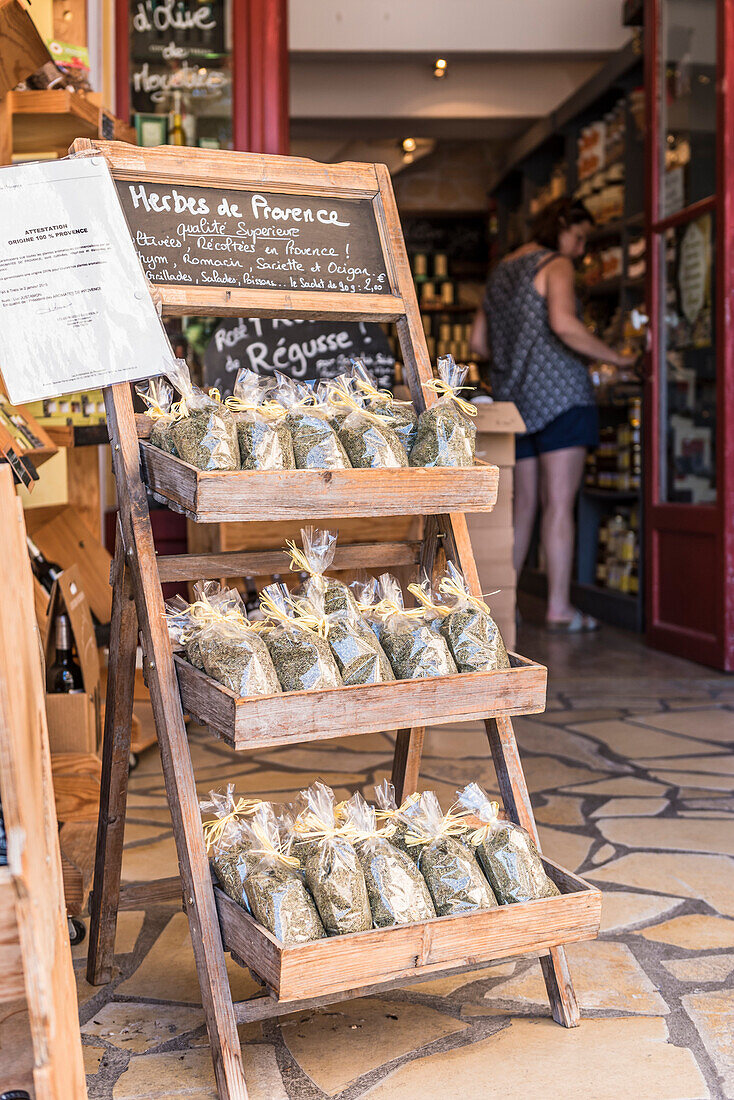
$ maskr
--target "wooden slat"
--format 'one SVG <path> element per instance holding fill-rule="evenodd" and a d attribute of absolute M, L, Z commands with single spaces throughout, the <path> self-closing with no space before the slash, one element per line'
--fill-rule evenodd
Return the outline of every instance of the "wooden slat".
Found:
<path fill-rule="evenodd" d="M 94 822 L 98 818 L 100 797 L 101 761 L 97 754 L 69 752 L 52 753 L 51 762 L 53 783 L 57 817 L 60 822 Z"/>
<path fill-rule="evenodd" d="M 260 552 L 240 552 L 234 551 L 217 554 L 191 555 L 171 555 L 157 558 L 159 575 L 162 583 L 184 580 L 213 579 L 221 577 L 264 576 L 280 573 L 287 567 L 288 556 L 281 550 Z M 420 557 L 420 543 L 415 542 L 405 543 L 384 543 L 358 544 L 337 547 L 332 570 L 338 571 L 374 567 L 386 569 L 402 566 L 416 565 Z"/>
<path fill-rule="evenodd" d="M 16 890 L 8 867 L 0 867 L 0 957 L 2 961 L 0 968 L 0 1003 L 20 998 L 25 996 L 25 986 L 16 909 Z"/>
<path fill-rule="evenodd" d="M 147 907 L 173 902 L 182 903 L 182 883 L 180 877 L 176 876 L 138 883 L 125 884 L 121 886 L 119 906 L 119 910 L 135 910 Z"/>
<path fill-rule="evenodd" d="M 255 520 L 266 521 L 353 516 L 421 515 L 432 512 L 449 512 L 460 507 L 465 512 L 489 512 L 496 502 L 499 473 L 497 466 L 482 465 L 449 469 L 435 468 L 203 472 L 145 441 L 140 446 L 145 480 L 150 490 L 174 505 L 198 522 L 214 523 Z"/>
<path fill-rule="evenodd" d="M 598 933 L 601 911 L 601 892 L 568 872 L 562 872 L 561 890 L 571 881 L 576 891 L 552 898 L 505 906 L 457 917 L 447 917 L 295 945 L 283 946 L 219 889 L 215 890 L 224 943 L 277 992 L 279 1001 L 283 1003 L 410 977 L 422 976 L 457 967 L 466 968 L 501 957 L 505 958 L 538 950 L 543 952 L 557 944 L 592 938 Z M 555 877 L 556 866 L 547 860 L 546 870 Z"/>
<path fill-rule="evenodd" d="M 511 669 L 301 692 L 293 692 L 240 700 L 226 688 L 197 669 L 181 656 L 175 659 L 184 710 L 215 730 L 234 747 L 239 749 L 278 745 L 408 727 L 411 722 L 431 725 L 476 720 L 487 715 L 538 713 L 545 709 L 546 669 L 517 656 L 517 666 Z"/>
<path fill-rule="evenodd" d="M 369 322 L 396 322 L 404 315 L 404 304 L 398 296 L 377 293 L 355 294 L 335 292 L 292 292 L 280 290 L 245 290 L 204 287 L 191 288 L 177 284 L 156 283 L 156 288 L 164 296 L 166 316 L 186 316 L 195 311 L 198 316 L 250 316 L 255 311 L 259 317 L 364 321 Z"/>

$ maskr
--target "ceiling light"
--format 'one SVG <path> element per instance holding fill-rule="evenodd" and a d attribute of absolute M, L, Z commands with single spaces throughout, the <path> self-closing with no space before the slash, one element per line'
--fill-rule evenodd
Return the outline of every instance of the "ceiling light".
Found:
<path fill-rule="evenodd" d="M 435 78 L 442 78 L 446 75 L 447 67 L 447 61 L 442 58 L 437 58 L 434 64 L 434 72 L 433 74 Z"/>
<path fill-rule="evenodd" d="M 415 151 L 417 143 L 415 138 L 408 137 L 403 140 L 402 145 L 403 151 L 406 153 L 411 153 Z"/>

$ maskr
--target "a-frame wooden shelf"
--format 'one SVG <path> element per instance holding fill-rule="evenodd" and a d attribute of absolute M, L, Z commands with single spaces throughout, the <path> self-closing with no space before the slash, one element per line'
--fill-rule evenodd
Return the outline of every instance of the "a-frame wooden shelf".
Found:
<path fill-rule="evenodd" d="M 189 922 L 219 1094 L 222 1100 L 247 1100 L 236 1023 L 407 984 L 423 975 L 468 970 L 494 959 L 525 954 L 540 957 L 554 1019 L 571 1028 L 579 1019 L 562 943 L 593 937 L 599 928 L 600 892 L 548 860 L 545 865 L 562 892 L 558 898 L 302 945 L 302 949 L 285 948 L 213 885 L 203 839 L 193 767 L 184 722 L 186 708 L 240 750 L 398 727 L 392 777 L 398 796 L 417 787 L 425 725 L 483 716 L 505 810 L 537 840 L 537 831 L 509 715 L 544 709 L 545 669 L 514 654 L 511 670 L 241 701 L 173 655 L 166 631 L 161 581 L 277 572 L 283 550 L 156 558 L 141 464 L 151 491 L 205 522 L 414 514 L 425 515 L 423 542 L 339 547 L 334 568 L 386 568 L 400 563 L 431 572 L 440 552 L 459 566 L 474 594 L 481 592 L 463 512 L 491 509 L 496 493 L 496 471 L 491 467 L 444 471 L 294 471 L 282 478 L 244 472 L 210 478 L 140 442 L 128 386 L 113 386 L 105 396 L 119 508 L 117 545 L 113 565 L 113 605 L 100 812 L 87 975 L 93 985 L 108 981 L 113 975 L 115 923 L 120 891 L 136 643 L 141 636 L 182 880 L 148 884 L 154 898 L 171 897 L 181 890 Z M 95 149 L 106 157 L 116 180 L 175 186 L 179 193 L 215 186 L 232 199 L 254 192 L 369 201 L 377 228 L 387 282 L 376 294 L 158 284 L 166 313 L 395 321 L 410 393 L 419 412 L 436 397 L 422 385 L 433 377 L 389 176 L 385 166 L 362 164 L 324 165 L 300 159 L 196 150 L 134 149 L 115 143 L 79 141 L 74 150 Z M 223 951 L 260 976 L 269 991 L 249 1002 L 232 1004 Z M 134 886 L 135 904 L 141 904 L 141 887 Z"/>

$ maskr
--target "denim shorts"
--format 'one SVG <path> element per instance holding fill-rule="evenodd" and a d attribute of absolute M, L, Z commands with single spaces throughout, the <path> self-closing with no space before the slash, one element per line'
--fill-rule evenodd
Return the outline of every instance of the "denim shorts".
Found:
<path fill-rule="evenodd" d="M 516 436 L 516 461 L 526 458 L 535 457 L 541 454 L 571 447 L 595 448 L 599 442 L 599 415 L 596 405 L 573 406 L 557 417 L 544 427 L 536 432 L 527 433 Z"/>

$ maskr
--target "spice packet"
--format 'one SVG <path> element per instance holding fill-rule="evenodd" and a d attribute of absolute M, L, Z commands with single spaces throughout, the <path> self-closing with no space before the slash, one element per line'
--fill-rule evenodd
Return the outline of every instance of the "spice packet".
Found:
<path fill-rule="evenodd" d="M 496 907 L 498 902 L 472 850 L 464 841 L 468 828 L 464 818 L 451 809 L 444 815 L 435 792 L 425 791 L 403 816 L 406 829 L 405 840 L 407 847 L 418 848 L 417 866 L 427 883 L 438 916 L 447 916 Z"/>
<path fill-rule="evenodd" d="M 233 414 L 237 428 L 240 460 L 240 467 L 247 470 L 264 469 L 295 469 L 292 438 L 286 423 L 287 410 L 277 402 L 266 400 L 272 383 L 247 368 L 238 370 L 232 396 L 224 402 Z"/>
<path fill-rule="evenodd" d="M 345 685 L 362 685 L 391 681 L 395 679 L 390 663 L 378 639 L 370 627 L 352 607 L 348 606 L 329 615 L 325 613 L 324 594 L 314 587 L 310 597 L 298 603 L 306 606 L 319 618 L 326 619 L 328 626 L 327 639 Z"/>
<path fill-rule="evenodd" d="M 450 562 L 437 587 L 437 593 L 432 593 L 430 582 L 426 579 L 420 585 L 412 584 L 407 587 L 425 609 L 427 617 L 446 640 L 459 672 L 463 673 L 510 668 L 510 662 L 502 637 L 487 604 L 482 598 L 472 595 L 462 573 Z"/>
<path fill-rule="evenodd" d="M 151 444 L 173 455 L 177 455 L 176 447 L 171 430 L 174 419 L 174 415 L 172 411 L 173 401 L 173 388 L 165 378 L 160 377 L 151 379 L 145 383 L 136 385 L 135 390 L 147 406 L 145 414 L 152 420 L 152 424 L 149 439 Z"/>
<path fill-rule="evenodd" d="M 245 908 L 249 908 L 244 888 L 244 883 L 249 870 L 257 864 L 257 858 L 250 855 L 252 848 L 252 839 L 243 827 L 244 822 L 262 804 L 260 799 L 234 797 L 234 784 L 227 784 L 226 793 L 211 790 L 207 799 L 199 802 L 201 813 L 215 814 L 213 819 L 204 823 L 203 828 L 208 857 L 226 894 Z"/>
<path fill-rule="evenodd" d="M 259 600 L 265 619 L 273 625 L 263 636 L 271 655 L 278 679 L 284 692 L 314 690 L 341 686 L 342 679 L 327 639 L 329 625 L 326 617 L 320 617 L 310 608 L 295 602 L 284 584 L 273 584 L 264 589 Z"/>
<path fill-rule="evenodd" d="M 353 387 L 361 397 L 366 408 L 388 425 L 399 439 L 407 455 L 409 455 L 417 435 L 418 416 L 411 401 L 397 400 L 389 390 L 376 388 L 372 378 L 361 360 L 355 359 L 352 363 L 352 373 Z"/>
<path fill-rule="evenodd" d="M 191 381 L 189 370 L 185 361 L 177 358 L 175 366 L 169 368 L 167 376 L 181 395 L 181 399 L 174 407 L 175 418 L 170 429 L 178 455 L 186 462 L 202 470 L 233 470 L 239 468 L 239 448 L 236 425 L 232 413 L 220 399 L 216 390 L 206 394 Z"/>
<path fill-rule="evenodd" d="M 378 638 L 388 658 L 397 679 L 409 679 L 452 675 L 458 670 L 442 635 L 432 630 L 426 619 L 423 608 L 405 609 L 400 585 L 396 578 L 389 574 L 383 574 L 379 579 L 380 602 L 372 609 L 372 618 L 376 625 Z"/>
<path fill-rule="evenodd" d="M 312 894 L 325 929 L 328 935 L 347 934 L 372 929 L 372 918 L 364 873 L 350 838 L 350 830 L 336 820 L 334 791 L 318 780 L 307 790 L 300 792 L 305 805 L 296 819 L 293 829 L 296 836 L 307 847 L 303 862 L 305 881 Z"/>
<path fill-rule="evenodd" d="M 281 693 L 281 688 L 269 650 L 262 636 L 268 629 L 263 621 L 250 622 L 246 617 L 242 605 L 229 601 L 214 607 L 205 624 L 198 633 L 197 642 L 206 673 L 240 698 Z"/>
<path fill-rule="evenodd" d="M 490 800 L 484 791 L 475 783 L 469 783 L 458 795 L 458 806 L 477 817 L 483 824 L 469 835 L 468 839 L 475 849 L 480 863 L 500 904 L 509 904 L 560 895 L 559 889 L 546 873 L 535 843 L 526 830 L 511 822 L 499 819 L 499 803 Z"/>
<path fill-rule="evenodd" d="M 439 395 L 439 400 L 424 410 L 419 417 L 416 440 L 410 454 L 410 465 L 414 467 L 445 467 L 470 466 L 474 464 L 476 437 L 476 428 L 469 418 L 477 415 L 477 409 L 459 395 L 469 368 L 458 366 L 451 355 L 438 360 L 438 377 L 422 384 Z"/>
<path fill-rule="evenodd" d="M 351 463 L 329 418 L 329 409 L 308 386 L 276 373 L 276 385 L 275 398 L 287 411 L 285 422 L 292 439 L 295 466 L 299 469 L 351 469 Z"/>
<path fill-rule="evenodd" d="M 343 806 L 344 823 L 354 838 L 354 846 L 363 870 L 374 924 L 381 927 L 427 920 L 435 916 L 435 910 L 425 881 L 412 860 L 403 852 L 391 844 L 387 836 L 388 829 L 378 829 L 374 807 L 368 805 L 360 793 L 355 793 Z"/>
<path fill-rule="evenodd" d="M 201 671 L 206 671 L 199 644 L 200 633 L 215 615 L 218 607 L 223 606 L 240 607 L 244 617 L 244 611 L 239 594 L 233 589 L 223 588 L 217 581 L 199 581 L 194 586 L 194 600 L 191 604 L 178 594 L 167 602 L 165 608 L 169 637 L 174 644 L 183 647 L 188 661 Z"/>
<path fill-rule="evenodd" d="M 327 388 L 327 403 L 339 416 L 338 436 L 354 468 L 394 468 L 407 467 L 408 462 L 404 447 L 397 435 L 386 421 L 364 407 L 362 403 L 337 382 Z"/>
<path fill-rule="evenodd" d="M 386 831 L 392 845 L 407 854 L 416 863 L 421 850 L 420 844 L 407 845 L 405 837 L 409 827 L 408 820 L 412 807 L 418 802 L 420 795 L 415 792 L 406 797 L 398 807 L 396 801 L 394 785 L 386 779 L 374 788 L 377 806 L 375 810 L 376 821 L 385 823 Z"/>
<path fill-rule="evenodd" d="M 358 613 L 356 600 L 350 588 L 340 580 L 326 575 L 326 571 L 333 564 L 337 542 L 337 532 L 309 526 L 301 529 L 302 550 L 292 540 L 286 540 L 286 546 L 290 556 L 290 570 L 308 574 L 303 591 L 310 600 L 316 591 L 323 596 L 324 610 L 327 615 L 350 609 Z"/>
<path fill-rule="evenodd" d="M 271 805 L 264 803 L 256 809 L 250 821 L 242 823 L 251 845 L 248 860 L 253 859 L 253 864 L 247 871 L 244 881 L 244 888 L 250 910 L 254 918 L 274 935 L 283 944 L 301 943 L 325 937 L 325 931 L 312 897 L 303 880 L 299 860 L 290 853 L 288 841 Z"/>

